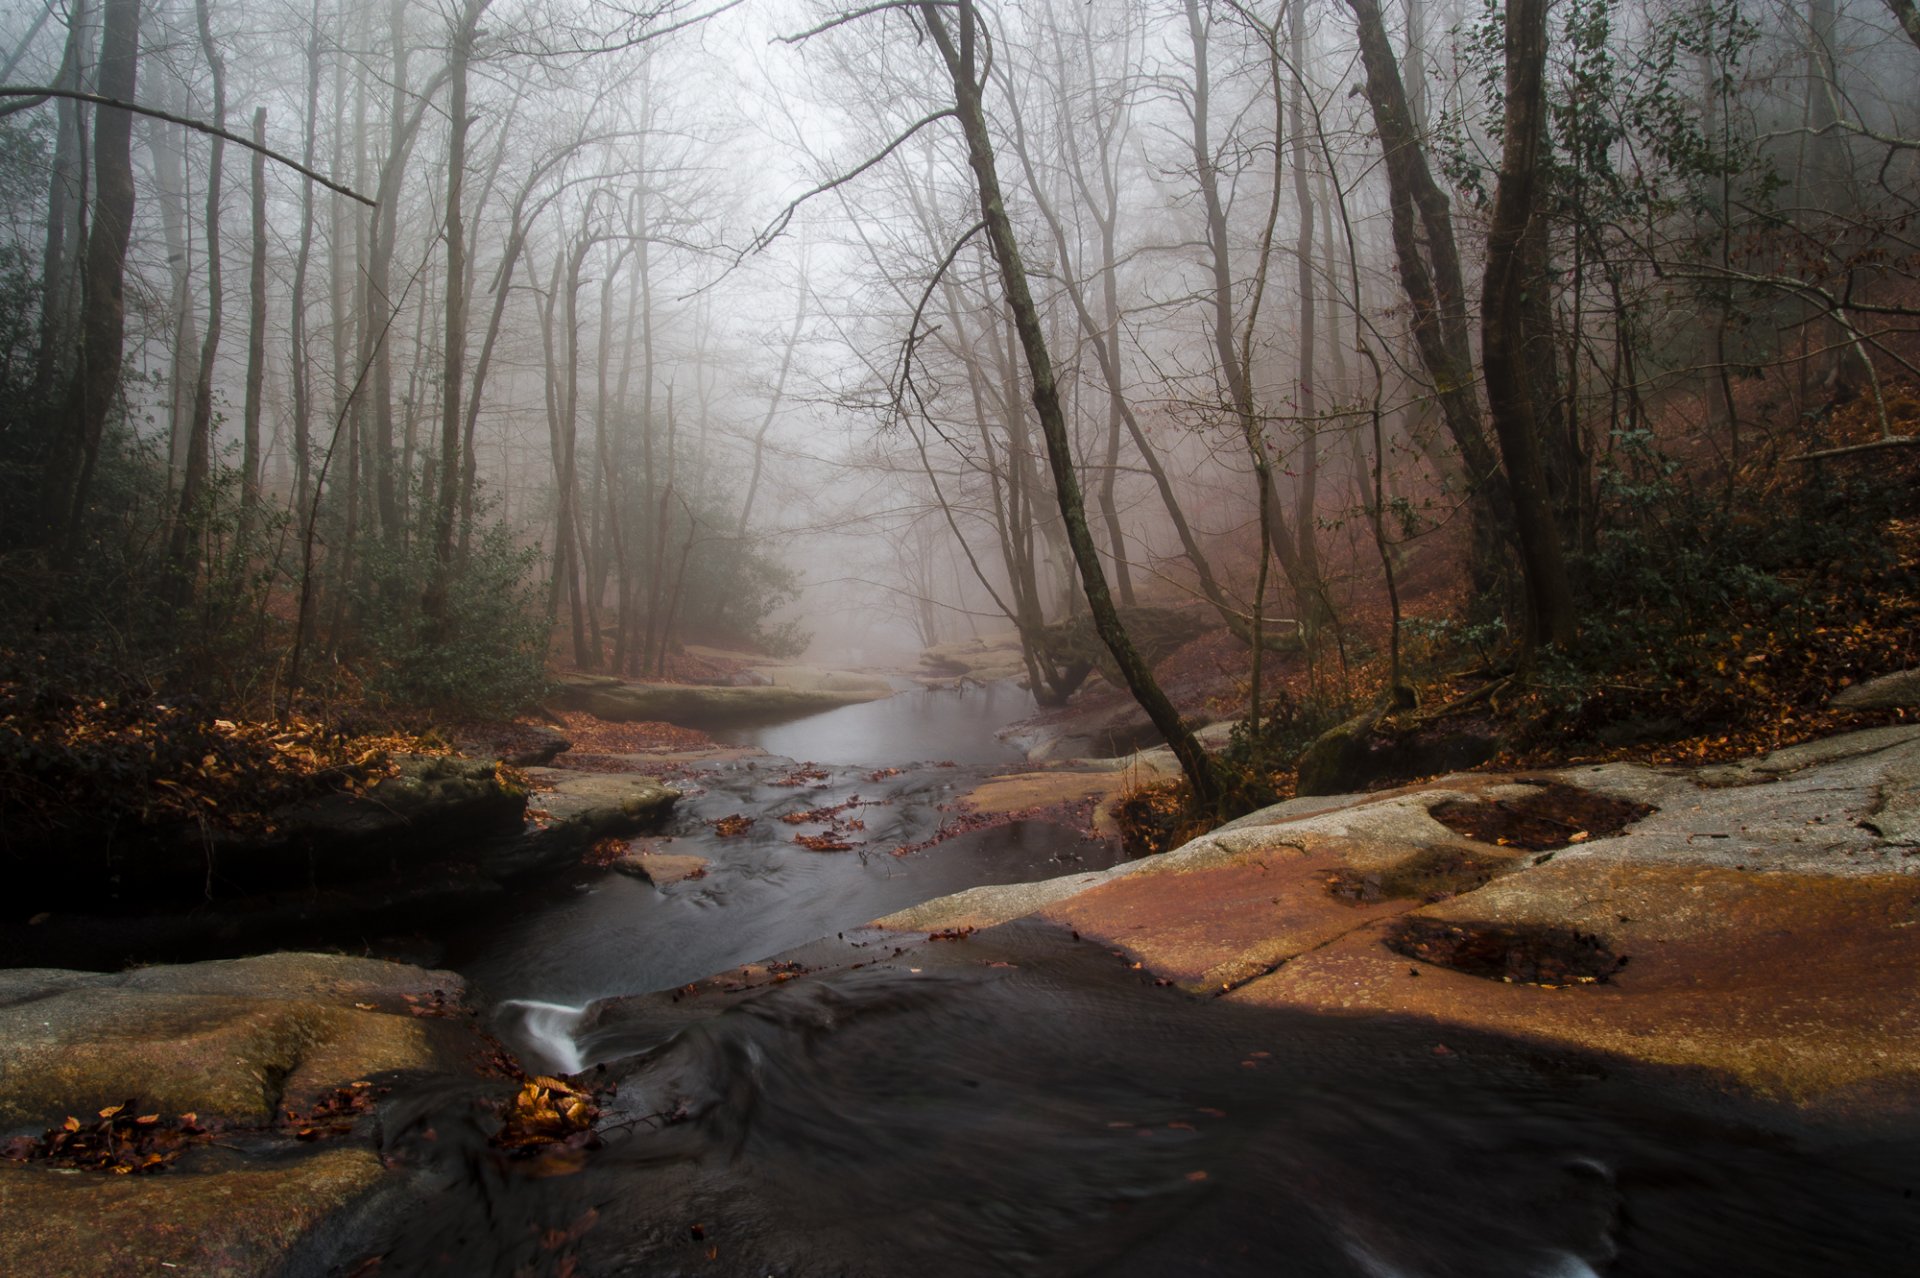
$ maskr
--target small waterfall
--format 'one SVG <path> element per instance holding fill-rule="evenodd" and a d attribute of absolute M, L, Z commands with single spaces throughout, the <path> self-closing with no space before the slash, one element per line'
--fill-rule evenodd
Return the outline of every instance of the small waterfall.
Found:
<path fill-rule="evenodd" d="M 554 1072 L 573 1075 L 583 1069 L 585 1063 L 574 1035 L 587 1009 L 538 1000 L 514 999 L 502 1002 L 496 1011 L 502 1035 L 509 1038 L 527 1054 L 538 1056 L 538 1066 Z"/>

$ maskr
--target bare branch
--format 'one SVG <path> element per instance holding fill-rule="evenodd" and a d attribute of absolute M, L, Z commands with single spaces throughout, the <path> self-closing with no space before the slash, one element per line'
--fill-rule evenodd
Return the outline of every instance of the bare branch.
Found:
<path fill-rule="evenodd" d="M 914 310 L 906 337 L 902 341 L 899 369 L 893 400 L 896 411 L 901 411 L 913 354 L 919 341 L 920 324 L 933 293 L 964 247 L 974 235 L 987 227 L 983 220 L 976 222 L 958 238 L 928 281 Z"/>
<path fill-rule="evenodd" d="M 806 31 L 786 36 L 776 36 L 773 42 L 791 45 L 801 43 L 811 38 L 875 13 L 898 9 L 917 10 L 922 7 L 920 0 L 882 0 L 882 2 L 869 5 L 859 9 L 842 13 Z M 932 0 L 938 7 L 957 7 L 957 0 Z"/>
<path fill-rule="evenodd" d="M 161 110 L 87 92 L 42 86 L 28 87 L 0 86 L 0 98 L 31 99 L 26 102 L 0 110 L 1 115 L 39 105 L 51 98 L 64 98 L 122 110 L 179 125 L 207 135 L 217 137 L 257 152 L 331 190 L 370 207 L 377 207 L 377 202 L 250 138 L 203 122 Z"/>
<path fill-rule="evenodd" d="M 842 186 L 863 174 L 883 161 L 924 127 L 939 120 L 956 117 L 956 111 L 951 108 L 935 112 L 919 120 L 891 141 L 887 146 L 852 169 L 829 181 L 815 187 L 796 198 L 737 254 L 735 264 L 747 257 L 764 249 L 782 234 L 799 208 L 808 200 Z"/>

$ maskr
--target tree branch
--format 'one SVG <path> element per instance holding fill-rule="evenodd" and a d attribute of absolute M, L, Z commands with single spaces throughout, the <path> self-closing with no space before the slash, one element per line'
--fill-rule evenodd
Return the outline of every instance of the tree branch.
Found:
<path fill-rule="evenodd" d="M 0 110 L 0 116 L 39 105 L 52 98 L 64 98 L 122 110 L 179 125 L 210 136 L 217 137 L 257 152 L 331 190 L 370 207 L 377 207 L 377 202 L 250 138 L 203 122 L 161 110 L 87 92 L 44 86 L 0 86 L 0 97 L 29 100 Z"/>
<path fill-rule="evenodd" d="M 950 108 L 935 112 L 919 120 L 895 138 L 884 148 L 854 168 L 798 196 L 737 254 L 736 263 L 768 246 L 783 233 L 794 215 L 806 201 L 846 184 L 879 164 L 923 128 L 936 121 L 956 116 L 956 111 Z"/>

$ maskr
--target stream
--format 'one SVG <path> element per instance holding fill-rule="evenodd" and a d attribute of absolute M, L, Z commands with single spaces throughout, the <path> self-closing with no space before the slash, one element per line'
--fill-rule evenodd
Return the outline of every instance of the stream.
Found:
<path fill-rule="evenodd" d="M 1113 864 L 1115 851 L 1053 823 L 1013 823 L 924 844 L 956 816 L 949 802 L 1008 757 L 991 732 L 1026 709 L 1017 695 L 976 688 L 971 694 L 914 692 L 756 732 L 752 743 L 785 754 L 716 764 L 674 784 L 689 790 L 659 850 L 707 857 L 707 874 L 666 887 L 587 868 L 450 939 L 447 956 L 530 1069 L 583 1071 L 602 1096 L 604 1147 L 573 1161 L 511 1162 L 487 1148 L 472 1083 L 397 1098 L 383 1137 L 388 1154 L 430 1169 L 430 1200 L 376 1225 L 382 1274 L 726 1275 L 1199 1274 L 1574 1278 L 1590 1275 L 1888 1275 L 1920 1272 L 1920 1178 L 1912 1123 L 1859 1127 L 1721 1093 L 1673 1075 L 1487 1037 L 1392 1020 L 1307 1017 L 1196 999 L 1154 983 L 1106 947 L 1027 922 L 935 942 L 865 931 L 859 925 L 890 910 L 979 883 L 1030 881 Z M 777 955 L 783 970 L 723 987 L 701 978 Z M 837 830 L 846 851 L 807 851 L 793 835 Z M 723 837 L 709 823 L 733 815 L 752 819 L 744 833 Z M 780 815 L 835 807 L 834 817 L 791 826 Z"/>

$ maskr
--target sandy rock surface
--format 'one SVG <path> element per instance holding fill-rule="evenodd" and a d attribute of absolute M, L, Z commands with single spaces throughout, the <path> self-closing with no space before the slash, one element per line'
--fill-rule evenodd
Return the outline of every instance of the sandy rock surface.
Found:
<path fill-rule="evenodd" d="M 1198 993 L 1315 1012 L 1414 1015 L 1432 1020 L 1438 1040 L 1453 1025 L 1615 1053 L 1650 1063 L 1708 1069 L 1755 1092 L 1805 1101 L 1897 1094 L 1910 1099 L 1920 1085 L 1920 839 L 1914 832 L 1920 725 L 1840 735 L 1735 765 L 1689 771 L 1606 764 L 1510 778 L 1459 774 L 1390 793 L 1301 798 L 1243 818 L 1162 856 L 1043 883 L 976 889 L 885 917 L 880 926 L 913 931 L 984 926 L 1032 915 L 1126 950 L 1151 970 Z M 1615 833 L 1580 827 L 1614 808 L 1639 814 Z M 1515 815 L 1539 809 L 1528 847 Z M 1562 786 L 1544 807 L 1545 782 Z"/>

